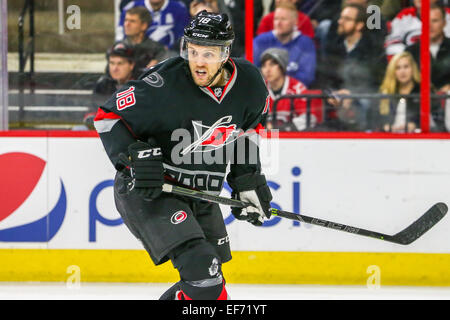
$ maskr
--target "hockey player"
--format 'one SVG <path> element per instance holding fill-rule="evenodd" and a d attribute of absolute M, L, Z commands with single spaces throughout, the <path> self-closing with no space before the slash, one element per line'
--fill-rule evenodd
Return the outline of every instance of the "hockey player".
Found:
<path fill-rule="evenodd" d="M 233 215 L 240 220 L 245 220 L 255 225 L 261 225 L 270 215 L 268 211 L 272 197 L 261 169 L 257 149 L 246 132 L 264 127 L 268 106 L 268 93 L 264 82 L 257 68 L 243 59 L 230 59 L 230 53 L 234 35 L 227 15 L 202 11 L 196 15 L 184 30 L 179 57 L 172 58 L 156 65 L 135 81 L 131 81 L 112 96 L 98 111 L 95 121 L 95 125 L 105 149 L 117 171 L 114 186 L 115 204 L 127 227 L 142 243 L 156 266 L 170 259 L 180 276 L 180 281 L 163 294 L 161 299 L 227 299 L 228 295 L 220 266 L 231 259 L 230 245 L 222 214 L 218 205 L 161 192 L 163 183 L 172 183 L 216 194 L 220 193 L 225 177 L 233 191 L 231 195 L 252 205 L 244 209 L 232 208 Z M 188 140 L 184 133 L 190 133 Z M 226 175 L 228 163 L 230 172 Z"/>

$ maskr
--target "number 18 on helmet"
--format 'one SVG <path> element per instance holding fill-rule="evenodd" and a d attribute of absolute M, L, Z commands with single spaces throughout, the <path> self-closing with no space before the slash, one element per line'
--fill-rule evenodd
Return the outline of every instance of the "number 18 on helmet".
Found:
<path fill-rule="evenodd" d="M 227 15 L 223 14 L 211 13 L 203 10 L 192 19 L 189 25 L 184 28 L 184 35 L 181 41 L 180 48 L 180 56 L 186 60 L 201 59 L 206 63 L 217 63 L 226 61 L 230 55 L 232 43 L 234 39 L 234 33 Z M 199 52 L 198 47 L 208 47 L 206 51 Z"/>

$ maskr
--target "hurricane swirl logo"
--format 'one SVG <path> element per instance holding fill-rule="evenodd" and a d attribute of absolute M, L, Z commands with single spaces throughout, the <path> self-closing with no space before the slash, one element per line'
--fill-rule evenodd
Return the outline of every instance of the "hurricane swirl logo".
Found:
<path fill-rule="evenodd" d="M 182 150 L 180 154 L 185 155 L 191 152 L 210 152 L 218 149 L 234 141 L 244 133 L 237 129 L 237 125 L 231 123 L 232 119 L 232 116 L 225 116 L 216 121 L 213 125 L 209 126 L 201 124 L 201 122 L 191 121 L 194 129 L 194 142 Z"/>
<path fill-rule="evenodd" d="M 164 84 L 164 80 L 161 75 L 157 72 L 153 72 L 144 78 L 142 80 L 148 84 L 148 85 L 159 88 L 160 86 L 161 88 Z"/>
<path fill-rule="evenodd" d="M 171 218 L 171 223 L 173 224 L 177 224 L 181 223 L 186 220 L 187 217 L 187 213 L 183 211 L 178 211 L 174 213 Z"/>
<path fill-rule="evenodd" d="M 51 240 L 56 234 L 62 225 L 65 215 L 67 207 L 67 200 L 66 193 L 63 182 L 59 178 L 59 193 L 56 200 L 52 202 L 52 197 L 46 193 L 48 189 L 47 183 L 48 171 L 48 167 L 46 161 L 34 155 L 20 152 L 13 152 L 9 153 L 0 154 L 0 175 L 2 179 L 0 186 L 0 194 L 2 200 L 0 204 L 0 241 L 7 242 L 46 242 Z M 53 208 L 48 212 L 46 207 L 39 206 L 38 204 L 43 202 L 47 203 L 47 198 L 51 199 L 48 206 Z M 45 195 L 46 199 L 42 199 Z"/>

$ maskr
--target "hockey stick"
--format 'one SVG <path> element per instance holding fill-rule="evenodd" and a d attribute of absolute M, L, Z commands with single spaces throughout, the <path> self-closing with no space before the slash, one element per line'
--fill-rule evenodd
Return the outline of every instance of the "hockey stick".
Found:
<path fill-rule="evenodd" d="M 298 214 L 271 208 L 270 211 L 272 215 L 281 217 L 306 223 L 359 235 L 378 239 L 398 244 L 407 245 L 416 240 L 430 229 L 446 215 L 448 208 L 445 203 L 440 202 L 435 204 L 419 218 L 409 226 L 394 235 L 385 234 L 378 232 L 350 226 L 343 224 Z M 247 206 L 247 204 L 239 200 L 221 197 L 208 194 L 204 192 L 167 184 L 163 184 L 163 192 L 171 193 L 179 195 L 212 202 L 220 204 L 243 208 Z"/>

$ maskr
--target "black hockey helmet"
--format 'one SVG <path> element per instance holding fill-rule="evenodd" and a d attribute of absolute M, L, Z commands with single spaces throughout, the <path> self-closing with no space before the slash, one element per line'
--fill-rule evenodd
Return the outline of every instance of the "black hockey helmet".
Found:
<path fill-rule="evenodd" d="M 220 14 L 208 12 L 205 9 L 193 17 L 189 25 L 184 28 L 184 36 L 187 40 L 200 43 L 198 44 L 209 43 L 216 45 L 230 45 L 234 39 L 234 32 L 227 14 Z"/>
<path fill-rule="evenodd" d="M 180 54 L 183 58 L 188 59 L 187 52 L 187 43 L 191 43 L 204 46 L 219 46 L 223 48 L 221 57 L 224 61 L 228 57 L 231 51 L 231 45 L 235 37 L 231 24 L 227 14 L 212 13 L 205 10 L 203 10 L 193 17 L 188 26 L 184 27 L 184 35 L 181 42 L 180 49 Z"/>

